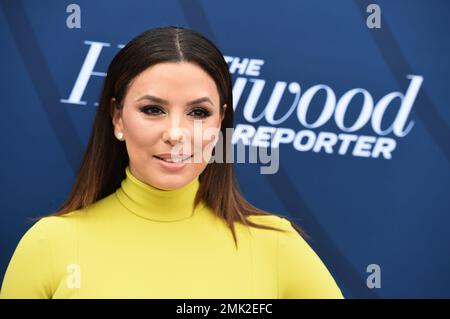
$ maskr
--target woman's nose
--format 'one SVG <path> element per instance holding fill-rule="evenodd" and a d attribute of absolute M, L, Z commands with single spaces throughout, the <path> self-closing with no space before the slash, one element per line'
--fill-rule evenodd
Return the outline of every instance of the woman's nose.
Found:
<path fill-rule="evenodd" d="M 163 141 L 172 145 L 181 144 L 185 143 L 187 138 L 186 133 L 187 135 L 186 129 L 183 128 L 177 125 L 172 125 L 165 130 L 163 134 Z"/>

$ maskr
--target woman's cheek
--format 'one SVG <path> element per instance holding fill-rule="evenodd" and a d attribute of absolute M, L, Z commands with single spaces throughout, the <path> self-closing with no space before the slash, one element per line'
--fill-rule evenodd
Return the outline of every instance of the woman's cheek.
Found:
<path fill-rule="evenodd" d="M 214 127 L 210 127 L 206 129 L 205 129 L 203 133 L 202 146 L 203 157 L 205 161 L 209 161 L 210 157 L 211 159 L 212 152 L 216 144 L 219 140 L 220 128 Z"/>
<path fill-rule="evenodd" d="M 126 139 L 127 147 L 130 153 L 136 155 L 147 157 L 152 156 L 154 152 L 159 151 L 155 147 L 162 133 L 162 129 L 160 125 L 152 125 L 148 122 L 136 120 L 130 121 L 126 129 Z"/>

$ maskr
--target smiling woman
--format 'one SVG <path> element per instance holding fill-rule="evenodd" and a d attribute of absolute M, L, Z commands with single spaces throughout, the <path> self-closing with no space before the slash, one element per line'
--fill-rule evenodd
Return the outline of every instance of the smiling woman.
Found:
<path fill-rule="evenodd" d="M 146 69 L 134 78 L 123 100 L 122 104 L 115 108 L 112 116 L 115 130 L 123 134 L 130 162 L 130 169 L 133 175 L 153 186 L 166 190 L 177 189 L 191 181 L 205 170 L 210 158 L 201 156 L 203 161 L 186 163 L 195 153 L 205 154 L 204 150 L 210 146 L 212 152 L 213 141 L 205 132 L 211 129 L 219 130 L 225 113 L 226 101 L 220 101 L 217 87 L 210 75 L 195 63 L 182 61 L 180 62 L 161 62 Z M 194 134 L 195 123 L 201 130 L 198 139 L 191 138 Z M 176 151 L 177 146 L 183 151 Z"/>
<path fill-rule="evenodd" d="M 198 33 L 181 27 L 164 27 L 146 31 L 128 43 L 114 58 L 109 66 L 88 146 L 69 197 L 58 211 L 37 221 L 21 239 L 8 266 L 0 294 L 4 298 L 342 298 L 342 294 L 323 262 L 303 238 L 301 229 L 287 219 L 254 207 L 241 195 L 234 173 L 232 163 L 209 161 L 218 146 L 224 154 L 230 149 L 230 137 L 224 132 L 233 126 L 233 109 L 231 77 L 224 57 L 214 44 Z M 216 144 L 217 138 L 205 133 L 212 130 L 225 136 L 224 144 Z M 189 161 L 197 154 L 207 154 L 199 161 Z"/>

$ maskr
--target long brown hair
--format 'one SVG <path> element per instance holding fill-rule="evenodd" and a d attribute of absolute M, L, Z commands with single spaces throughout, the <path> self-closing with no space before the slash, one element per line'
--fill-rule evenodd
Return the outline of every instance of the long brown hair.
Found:
<path fill-rule="evenodd" d="M 221 52 L 212 42 L 197 32 L 179 26 L 171 26 L 151 29 L 142 33 L 132 40 L 115 55 L 108 68 L 88 145 L 77 174 L 71 193 L 60 209 L 49 216 L 61 215 L 76 210 L 84 208 L 116 191 L 125 177 L 125 167 L 130 163 L 125 144 L 114 137 L 114 128 L 112 123 L 113 109 L 121 109 L 126 92 L 135 77 L 150 66 L 163 62 L 192 62 L 204 69 L 214 80 L 219 91 L 220 105 L 228 105 L 225 111 L 220 107 L 223 117 L 221 130 L 225 142 L 219 144 L 223 146 L 222 154 L 226 154 L 226 149 L 232 139 L 226 134 L 226 128 L 233 128 L 233 116 L 232 83 L 227 64 Z M 235 221 L 254 227 L 281 231 L 285 230 L 270 226 L 257 224 L 246 219 L 250 215 L 275 215 L 266 211 L 256 208 L 245 199 L 240 191 L 235 177 L 232 163 L 212 161 L 199 176 L 200 185 L 194 201 L 195 206 L 203 200 L 216 214 L 225 220 L 231 229 L 236 247 L 237 241 L 234 225 Z M 293 222 L 289 222 L 304 236 L 309 236 Z"/>

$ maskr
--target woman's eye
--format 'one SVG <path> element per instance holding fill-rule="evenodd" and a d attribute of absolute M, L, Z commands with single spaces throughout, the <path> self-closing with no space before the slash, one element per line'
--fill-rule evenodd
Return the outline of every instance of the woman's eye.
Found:
<path fill-rule="evenodd" d="M 162 111 L 160 107 L 156 106 L 145 106 L 141 108 L 141 111 L 146 114 L 151 115 L 157 115 L 161 114 Z"/>
<path fill-rule="evenodd" d="M 141 110 L 144 114 L 152 116 L 156 116 L 162 114 L 164 114 L 164 112 L 159 106 L 153 105 L 149 105 L 151 106 L 145 106 L 141 108 Z M 207 110 L 202 108 L 198 108 L 193 110 L 188 114 L 200 119 L 203 119 L 209 116 L 210 116 L 210 112 Z"/>
<path fill-rule="evenodd" d="M 191 111 L 191 115 L 192 113 L 194 117 L 199 118 L 205 118 L 209 116 L 210 114 L 210 112 L 209 111 L 205 109 L 200 108 L 198 109 L 193 109 L 195 110 Z"/>

